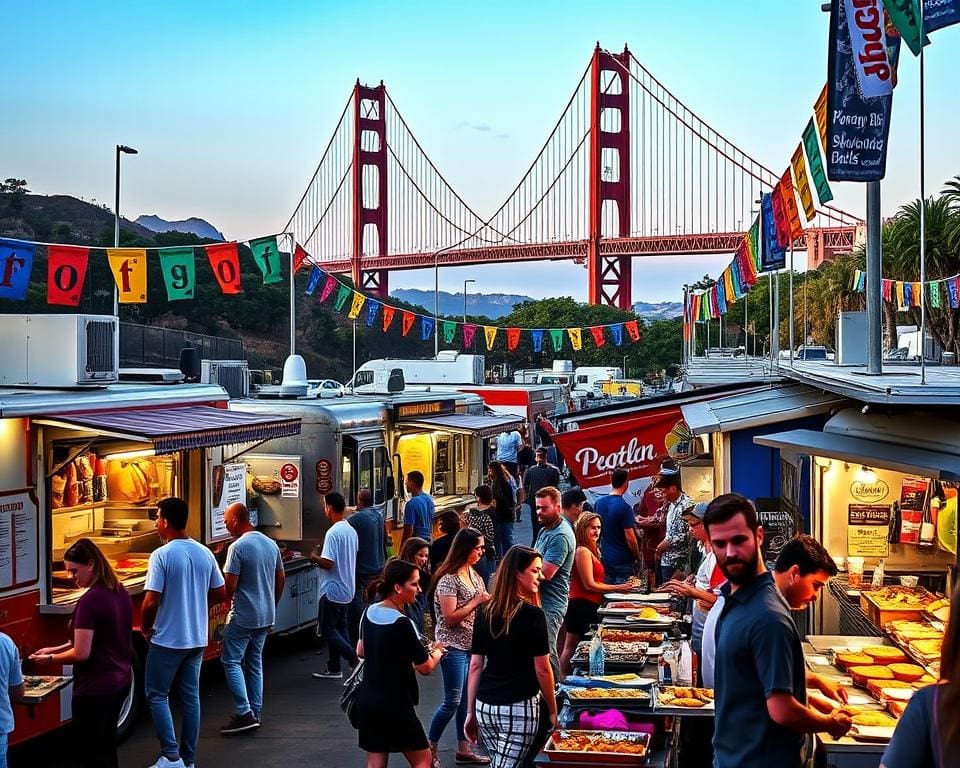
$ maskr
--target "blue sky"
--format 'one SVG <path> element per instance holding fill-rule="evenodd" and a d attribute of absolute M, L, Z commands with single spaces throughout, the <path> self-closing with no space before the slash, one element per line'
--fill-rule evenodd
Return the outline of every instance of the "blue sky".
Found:
<path fill-rule="evenodd" d="M 68 194 L 113 204 L 113 145 L 126 142 L 142 153 L 124 160 L 122 213 L 130 218 L 150 212 L 168 219 L 203 216 L 231 238 L 243 239 L 278 230 L 286 223 L 320 157 L 356 79 L 373 84 L 382 79 L 422 145 L 458 191 L 482 215 L 501 203 L 532 160 L 578 81 L 596 42 L 617 51 L 626 43 L 649 70 L 716 129 L 774 170 L 785 169 L 826 73 L 827 20 L 818 0 L 625 2 L 337 2 L 100 2 L 0 0 L 0 24 L 10 47 L 0 89 L 6 117 L 0 126 L 0 177 L 25 177 L 34 192 Z M 930 193 L 960 171 L 956 126 L 960 121 L 955 79 L 960 69 L 960 25 L 937 32 L 926 55 L 927 179 Z M 905 50 L 896 95 L 882 210 L 887 214 L 918 194 L 917 147 L 918 65 Z M 467 277 L 479 280 L 471 290 L 586 297 L 586 270 L 568 262 L 442 270 L 440 288 L 458 292 Z M 634 260 L 634 299 L 679 300 L 682 283 L 723 269 L 730 256 Z M 863 189 L 854 184 L 833 185 L 840 206 L 863 215 Z M 391 286 L 433 288 L 432 271 L 393 273 Z M 462 127 L 487 124 L 488 132 Z"/>

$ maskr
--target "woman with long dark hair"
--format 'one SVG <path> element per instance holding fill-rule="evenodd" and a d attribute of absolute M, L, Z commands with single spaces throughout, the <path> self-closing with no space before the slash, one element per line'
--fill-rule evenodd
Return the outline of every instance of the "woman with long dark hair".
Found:
<path fill-rule="evenodd" d="M 430 569 L 430 543 L 420 537 L 411 537 L 404 542 L 400 550 L 399 559 L 417 566 L 420 571 L 420 591 L 417 595 L 415 600 L 407 606 L 405 612 L 413 621 L 419 633 L 424 633 L 424 618 L 428 602 L 427 597 L 431 582 Z"/>
<path fill-rule="evenodd" d="M 464 732 L 467 704 L 465 691 L 475 615 L 478 608 L 490 599 L 483 580 L 473 568 L 484 554 L 485 544 L 483 536 L 476 529 L 464 528 L 456 533 L 447 557 L 433 575 L 433 604 L 436 616 L 435 638 L 447 648 L 441 663 L 444 687 L 444 700 L 434 713 L 428 734 L 434 768 L 439 768 L 438 743 L 450 719 L 455 716 L 458 744 L 456 758 L 458 764 L 488 764 L 491 760 L 474 752 Z"/>
<path fill-rule="evenodd" d="M 517 485 L 515 480 L 503 464 L 498 461 L 490 461 L 488 467 L 485 483 L 491 488 L 495 510 L 494 515 L 495 546 L 498 557 L 502 558 L 507 550 L 513 545 L 513 527 L 515 520 Z"/>
<path fill-rule="evenodd" d="M 64 564 L 77 586 L 87 589 L 75 606 L 72 622 L 73 638 L 59 646 L 39 649 L 30 656 L 31 661 L 48 664 L 73 665 L 72 716 L 80 763 L 91 768 L 116 768 L 118 764 L 116 748 L 116 730 L 122 705 L 131 688 L 132 608 L 130 596 L 118 579 L 108 560 L 91 540 L 82 538 L 75 541 L 64 553 Z"/>
<path fill-rule="evenodd" d="M 599 544 L 602 522 L 598 513 L 585 512 L 579 516 L 574 526 L 577 545 L 571 577 L 569 601 L 564 623 L 566 634 L 560 660 L 561 675 L 570 675 L 570 662 L 578 644 L 591 625 L 598 624 L 598 611 L 604 593 L 633 589 L 634 581 L 617 584 L 604 584 L 604 570 L 600 557 Z"/>
<path fill-rule="evenodd" d="M 539 606 L 539 586 L 543 562 L 540 554 L 532 548 L 517 545 L 508 550 L 495 575 L 491 599 L 475 618 L 468 682 L 468 709 L 465 733 L 473 742 L 478 739 L 492 759 L 492 768 L 511 768 L 531 763 L 548 725 L 556 726 L 557 713 L 553 673 L 550 666 L 546 616 Z"/>
<path fill-rule="evenodd" d="M 950 614 L 941 651 L 940 682 L 921 689 L 914 694 L 898 723 L 894 735 L 881 760 L 881 768 L 952 768 L 960 765 L 960 590 L 955 589 L 951 601 Z"/>
<path fill-rule="evenodd" d="M 423 728 L 414 709 L 420 697 L 414 670 L 425 675 L 431 673 L 443 655 L 443 644 L 424 645 L 419 633 L 404 611 L 420 593 L 420 569 L 412 563 L 397 559 L 387 564 L 381 577 L 371 584 L 372 597 L 379 601 L 370 605 L 362 617 L 357 653 L 364 661 L 364 671 L 356 702 L 359 746 L 368 753 L 367 768 L 386 768 L 390 753 L 402 752 L 412 768 L 431 768 L 431 755 Z"/>

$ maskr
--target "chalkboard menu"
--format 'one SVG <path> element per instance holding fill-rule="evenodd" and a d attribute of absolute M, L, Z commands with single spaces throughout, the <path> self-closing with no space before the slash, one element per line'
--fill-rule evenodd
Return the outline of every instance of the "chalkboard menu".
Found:
<path fill-rule="evenodd" d="M 780 498 L 757 498 L 756 505 L 759 520 L 764 532 L 764 540 L 762 546 L 762 554 L 765 562 L 772 563 L 776 559 L 784 545 L 797 533 L 796 520 L 794 516 Z"/>

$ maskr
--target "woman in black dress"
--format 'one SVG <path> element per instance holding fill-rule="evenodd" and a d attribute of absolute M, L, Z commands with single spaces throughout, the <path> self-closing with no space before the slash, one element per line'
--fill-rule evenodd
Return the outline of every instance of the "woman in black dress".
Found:
<path fill-rule="evenodd" d="M 440 643 L 426 648 L 413 624 L 403 610 L 415 600 L 420 592 L 420 570 L 413 564 L 400 560 L 394 560 L 387 564 L 381 577 L 370 587 L 380 602 L 372 603 L 363 616 L 357 652 L 364 660 L 364 673 L 357 700 L 359 746 L 368 753 L 367 768 L 386 768 L 390 752 L 402 752 L 412 768 L 431 768 L 431 754 L 426 736 L 414 708 L 418 701 L 419 693 L 414 671 L 428 675 L 439 663 L 444 648 Z"/>

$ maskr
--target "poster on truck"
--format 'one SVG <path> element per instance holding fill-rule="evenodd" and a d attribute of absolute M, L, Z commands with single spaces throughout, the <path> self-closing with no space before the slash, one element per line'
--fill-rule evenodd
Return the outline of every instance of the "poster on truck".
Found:
<path fill-rule="evenodd" d="M 696 449 L 696 440 L 684 421 L 679 407 L 671 407 L 626 418 L 619 414 L 590 422 L 589 427 L 554 434 L 553 438 L 577 482 L 589 496 L 603 495 L 610 491 L 610 476 L 613 470 L 622 468 L 627 471 L 630 484 L 625 499 L 632 505 L 637 503 L 666 456 L 678 461 L 694 456 Z"/>
<path fill-rule="evenodd" d="M 212 467 L 211 478 L 211 491 L 210 540 L 215 541 L 229 536 L 224 521 L 224 513 L 227 507 L 234 503 L 246 503 L 246 465 L 242 463 L 232 463 L 228 464 L 217 464 Z"/>
<path fill-rule="evenodd" d="M 281 540 L 299 540 L 302 536 L 302 460 L 300 456 L 268 454 L 248 454 L 245 458 L 247 477 L 247 494 L 252 523 L 268 536 Z"/>

